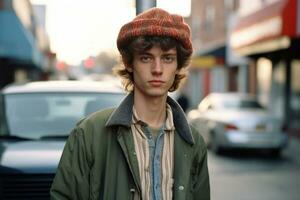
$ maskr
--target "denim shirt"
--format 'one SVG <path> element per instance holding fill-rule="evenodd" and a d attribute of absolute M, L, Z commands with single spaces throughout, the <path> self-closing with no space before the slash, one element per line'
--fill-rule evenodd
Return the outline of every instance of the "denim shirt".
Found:
<path fill-rule="evenodd" d="M 173 154 L 174 156 L 174 133 L 175 129 L 173 121 L 173 117 L 171 108 L 167 103 L 166 108 L 166 117 L 165 121 L 161 127 L 157 130 L 153 129 L 145 122 L 141 120 L 133 107 L 132 127 L 134 141 L 138 159 L 139 161 L 139 170 L 141 178 L 142 190 L 142 194 L 143 198 L 151 200 L 172 199 L 173 174 L 174 160 Z"/>
<path fill-rule="evenodd" d="M 162 126 L 159 130 L 158 135 L 157 133 L 157 138 L 153 137 L 153 135 L 150 128 L 147 124 L 142 125 L 142 129 L 148 140 L 150 155 L 151 171 L 150 169 L 151 183 L 151 196 L 153 200 L 158 200 L 162 199 L 162 192 L 161 181 L 162 183 L 161 176 L 161 166 L 162 154 L 164 142 L 163 136 L 165 133 L 164 128 L 165 130 L 165 125 Z"/>

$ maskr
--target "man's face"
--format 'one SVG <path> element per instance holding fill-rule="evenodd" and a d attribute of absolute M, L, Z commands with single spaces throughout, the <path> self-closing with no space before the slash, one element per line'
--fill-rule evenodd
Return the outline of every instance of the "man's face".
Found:
<path fill-rule="evenodd" d="M 139 93 L 146 97 L 156 97 L 163 96 L 167 94 L 169 89 L 172 85 L 176 74 L 178 70 L 177 69 L 177 57 L 176 48 L 171 49 L 167 51 L 163 51 L 159 46 L 155 46 L 146 52 L 134 53 L 133 68 L 129 69 L 133 71 L 134 85 L 134 89 L 135 93 Z"/>

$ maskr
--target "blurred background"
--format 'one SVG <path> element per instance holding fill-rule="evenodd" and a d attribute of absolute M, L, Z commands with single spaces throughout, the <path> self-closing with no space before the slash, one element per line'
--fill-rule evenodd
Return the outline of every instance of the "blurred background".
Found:
<path fill-rule="evenodd" d="M 100 79 L 104 74 L 111 74 L 111 68 L 119 63 L 119 57 L 116 46 L 116 38 L 119 30 L 122 25 L 134 18 L 139 8 L 155 6 L 163 8 L 171 12 L 184 15 L 191 28 L 194 53 L 189 78 L 185 85 L 184 89 L 190 101 L 189 107 L 196 107 L 201 99 L 212 92 L 244 92 L 258 95 L 260 102 L 269 108 L 273 113 L 285 119 L 287 127 L 294 130 L 300 127 L 300 82 L 297 78 L 300 74 L 299 52 L 300 48 L 299 37 L 300 32 L 299 7 L 299 0 L 255 0 L 250 2 L 243 0 L 175 0 L 148 1 L 122 0 L 103 1 L 39 0 L 0 0 L 0 63 L 1 67 L 0 88 L 10 83 L 38 80 L 83 79 Z"/>
<path fill-rule="evenodd" d="M 204 97 L 211 93 L 235 92 L 256 95 L 260 104 L 266 108 L 271 115 L 281 118 L 284 122 L 282 129 L 291 139 L 288 147 L 281 158 L 275 160 L 251 154 L 242 155 L 238 154 L 222 157 L 209 153 L 209 165 L 211 173 L 212 195 L 213 199 L 300 199 L 299 185 L 300 175 L 300 59 L 300 0 L 159 0 L 155 1 L 145 0 L 87 0 L 83 1 L 73 0 L 0 0 L 0 89 L 12 83 L 19 83 L 35 81 L 64 80 L 103 80 L 112 76 L 112 68 L 120 63 L 119 55 L 116 47 L 116 39 L 120 27 L 145 9 L 156 6 L 184 16 L 191 29 L 194 52 L 190 69 L 190 75 L 179 93 L 185 94 L 188 102 L 186 110 L 194 109 Z"/>

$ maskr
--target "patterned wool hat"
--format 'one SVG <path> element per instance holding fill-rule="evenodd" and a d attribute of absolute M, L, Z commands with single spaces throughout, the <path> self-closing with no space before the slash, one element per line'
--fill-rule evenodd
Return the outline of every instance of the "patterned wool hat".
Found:
<path fill-rule="evenodd" d="M 193 51 L 192 47 L 190 29 L 188 25 L 184 21 L 183 17 L 175 14 L 171 14 L 162 9 L 158 8 L 153 8 L 138 15 L 130 22 L 124 25 L 121 29 L 118 36 L 117 41 L 117 46 L 120 51 L 132 39 L 138 36 L 142 36 L 146 35 L 151 36 L 168 36 L 176 39 L 181 42 L 183 46 L 188 52 L 192 53 Z"/>

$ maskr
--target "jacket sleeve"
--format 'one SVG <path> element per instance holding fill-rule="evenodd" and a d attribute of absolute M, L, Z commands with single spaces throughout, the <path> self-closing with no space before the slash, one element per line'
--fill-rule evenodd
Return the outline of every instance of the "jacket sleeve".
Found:
<path fill-rule="evenodd" d="M 68 199 L 72 200 L 83 199 L 89 199 L 89 173 L 90 169 L 89 167 L 83 134 L 83 129 L 75 128 L 71 133 L 66 143 L 58 166 L 57 171 L 50 190 L 50 195 L 52 200 L 64 200 Z"/>
<path fill-rule="evenodd" d="M 193 199 L 202 200 L 210 200 L 210 185 L 208 168 L 207 163 L 207 150 L 206 145 L 201 135 L 198 133 L 199 138 L 198 142 L 199 141 L 196 155 L 195 163 L 194 163 L 196 167 L 195 168 L 193 180 Z"/>

